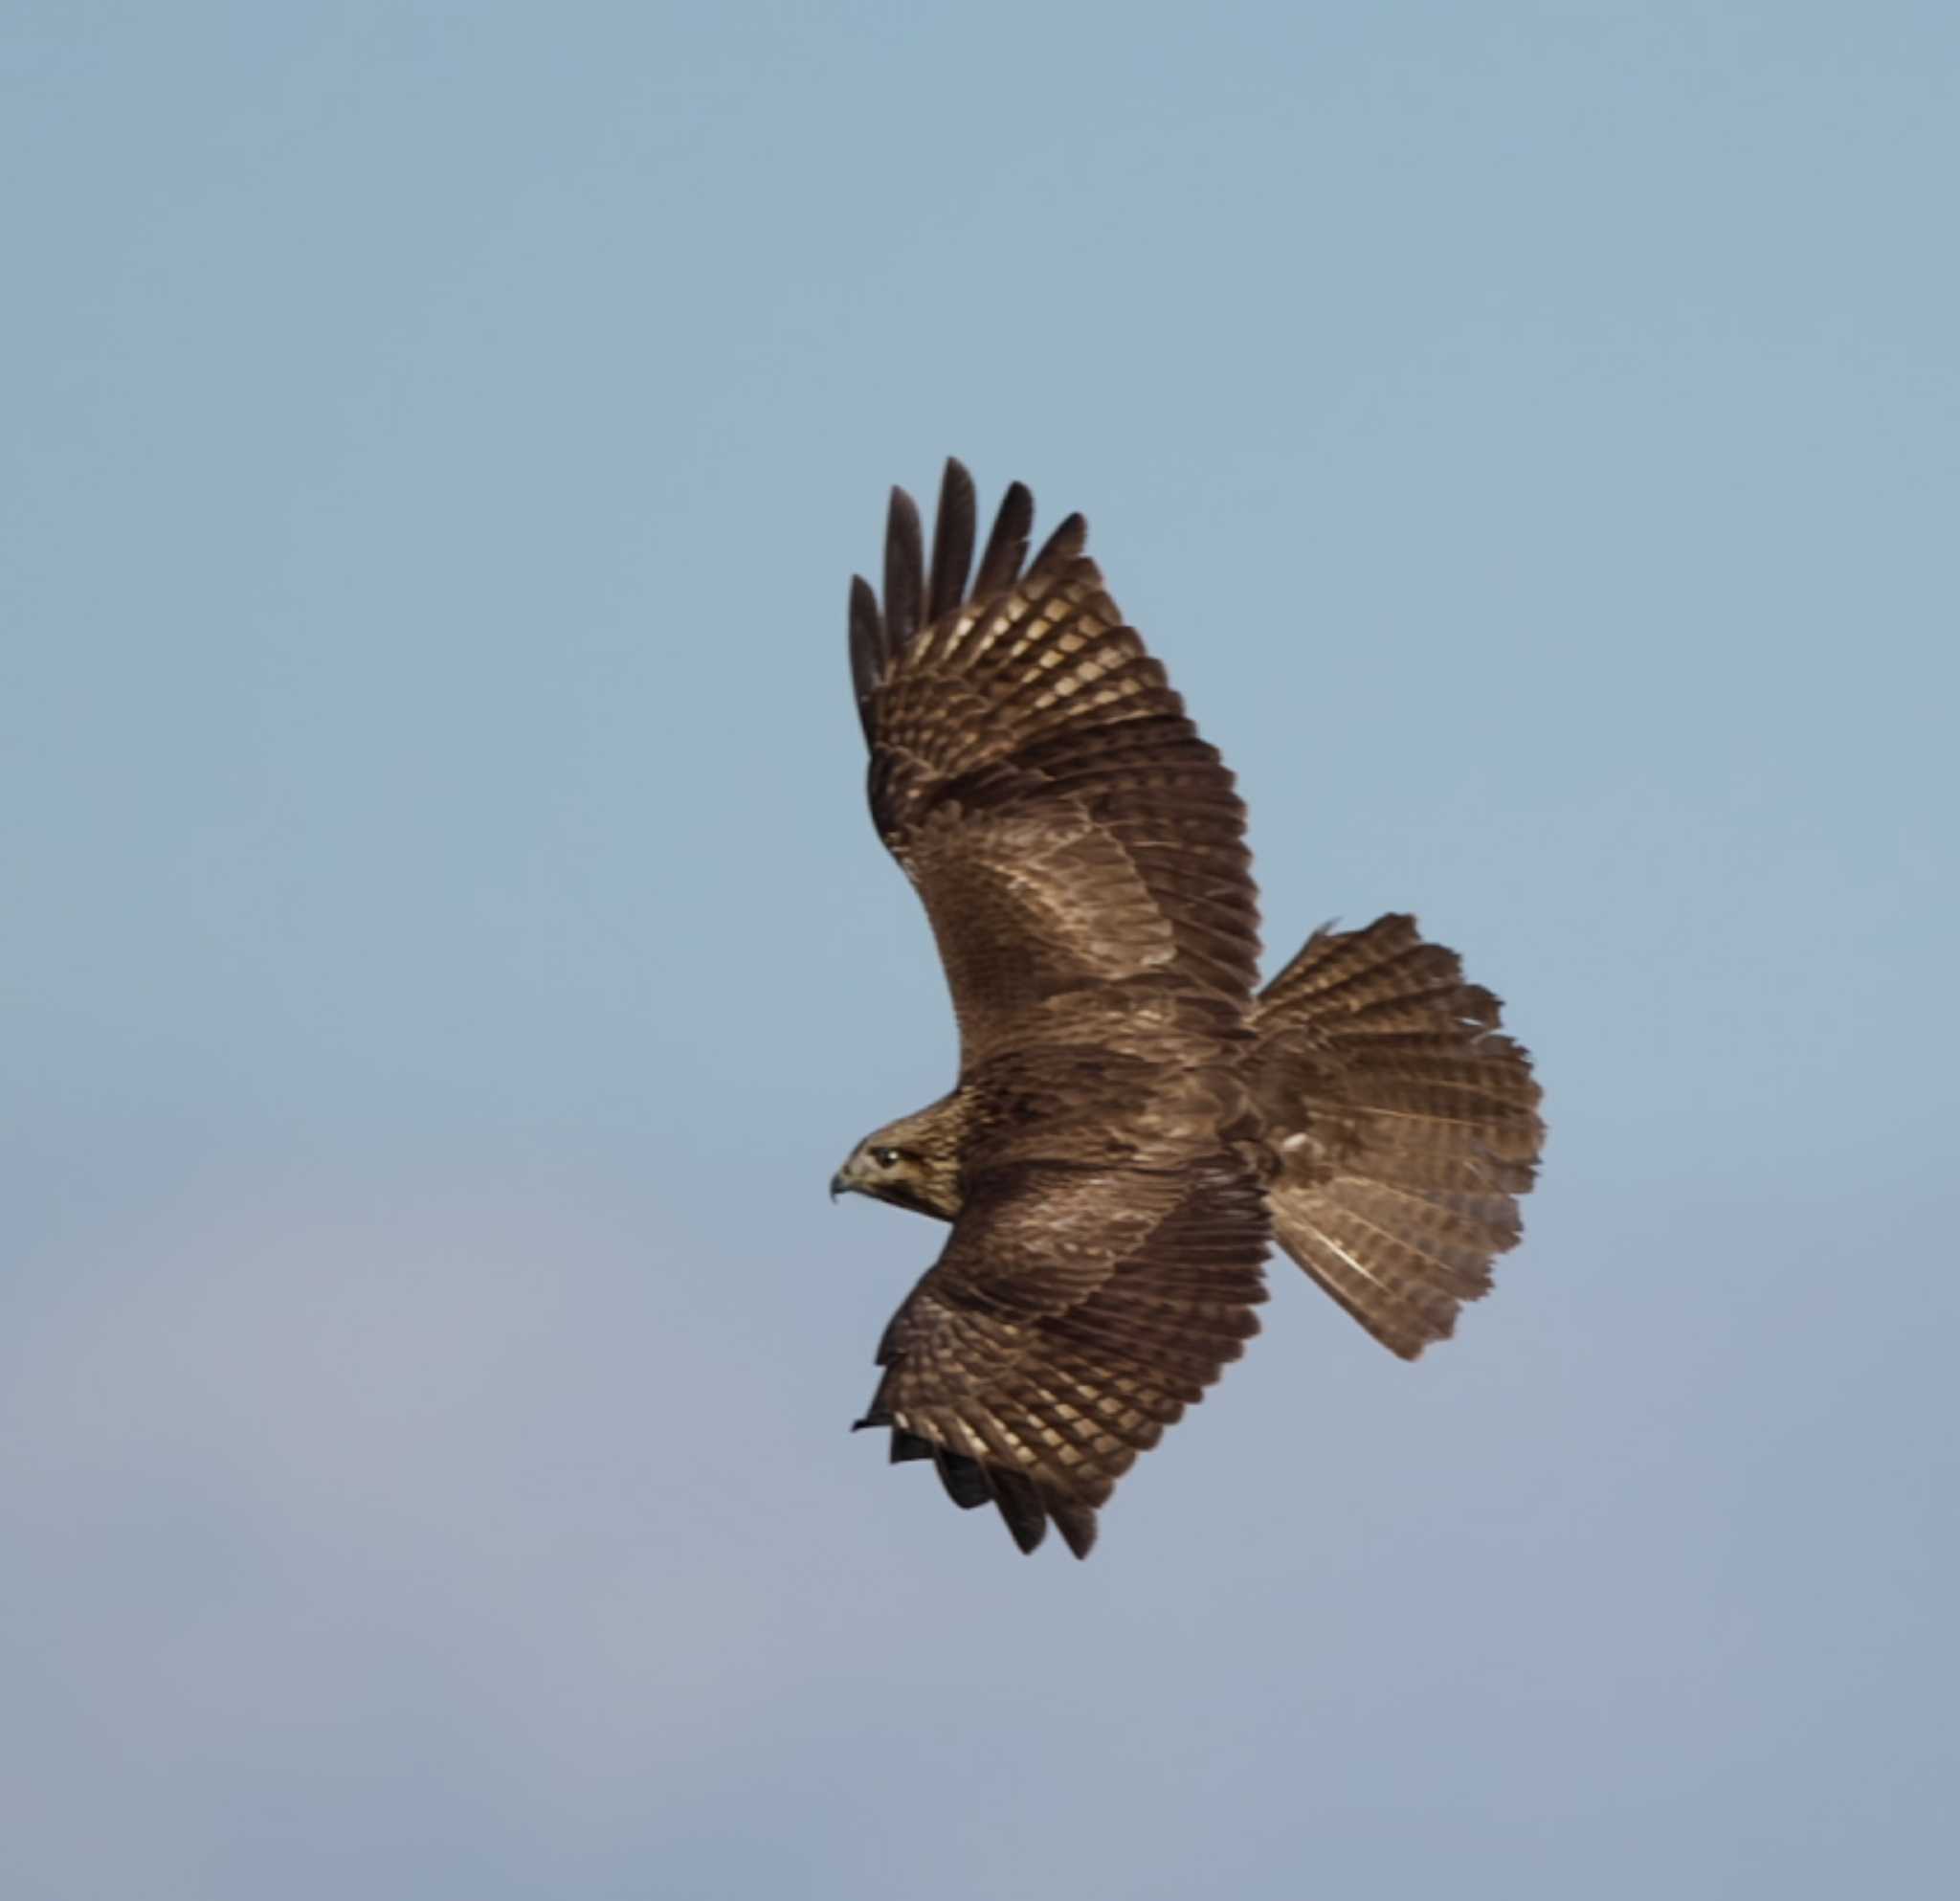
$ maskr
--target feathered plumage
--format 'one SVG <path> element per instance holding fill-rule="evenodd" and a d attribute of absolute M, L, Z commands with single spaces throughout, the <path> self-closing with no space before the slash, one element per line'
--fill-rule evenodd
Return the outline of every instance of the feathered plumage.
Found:
<path fill-rule="evenodd" d="M 946 1250 L 892 1319 L 878 1356 L 884 1373 L 863 1424 L 890 1427 L 893 1461 L 931 1460 L 956 1505 L 994 1504 L 1022 1550 L 1034 1550 L 1051 1522 L 1082 1556 L 1116 1481 L 1257 1332 L 1264 1254 L 1275 1238 L 1383 1343 L 1412 1359 L 1489 1286 L 1489 1260 L 1519 1238 L 1515 1197 L 1528 1188 L 1543 1131 L 1526 1053 L 1496 1032 L 1498 1002 L 1400 915 L 1350 933 L 1321 932 L 1259 996 L 1257 900 L 1234 781 L 1104 589 L 1074 514 L 1027 560 L 1035 504 L 1025 486 L 1010 486 L 969 585 L 976 532 L 973 482 L 956 460 L 945 473 L 929 564 L 917 505 L 893 490 L 881 597 L 854 578 L 849 619 L 853 681 L 870 754 L 869 795 L 876 827 L 925 904 L 961 1030 L 960 1080 L 947 1098 L 864 1139 L 833 1183 L 952 1220 Z"/>

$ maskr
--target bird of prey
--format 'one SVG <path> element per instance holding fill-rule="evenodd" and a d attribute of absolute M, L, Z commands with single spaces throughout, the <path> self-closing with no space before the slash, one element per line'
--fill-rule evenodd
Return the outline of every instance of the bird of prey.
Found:
<path fill-rule="evenodd" d="M 1498 1032 L 1500 1003 L 1405 914 L 1315 935 L 1260 991 L 1257 901 L 1235 781 L 1105 591 L 1080 515 L 1069 515 L 1029 561 L 1034 499 L 1019 482 L 1009 487 L 975 569 L 975 488 L 964 466 L 947 464 L 928 563 L 917 504 L 895 488 L 888 512 L 882 599 L 859 577 L 849 593 L 850 654 L 876 828 L 924 902 L 950 987 L 961 1050 L 951 1092 L 864 1137 L 831 1183 L 950 1223 L 945 1249 L 891 1319 L 877 1356 L 883 1373 L 861 1426 L 889 1427 L 892 1461 L 930 1460 L 956 1505 L 994 1504 L 1023 1552 L 1038 1546 L 1051 1521 L 1080 1558 L 1118 1479 L 1241 1353 L 1265 1294 L 1261 1263 L 1274 1240 L 1379 1342 L 1409 1360 L 1452 1332 L 1459 1305 L 1488 1291 L 1492 1258 L 1515 1245 L 1544 1131 L 1527 1052 Z"/>

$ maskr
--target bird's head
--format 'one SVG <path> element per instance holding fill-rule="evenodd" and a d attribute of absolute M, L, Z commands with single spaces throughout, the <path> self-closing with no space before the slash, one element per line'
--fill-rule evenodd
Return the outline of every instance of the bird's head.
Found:
<path fill-rule="evenodd" d="M 832 1199 L 844 1193 L 858 1193 L 950 1222 L 962 1207 L 956 1144 L 929 1112 L 889 1125 L 866 1137 L 855 1149 L 831 1181 Z"/>

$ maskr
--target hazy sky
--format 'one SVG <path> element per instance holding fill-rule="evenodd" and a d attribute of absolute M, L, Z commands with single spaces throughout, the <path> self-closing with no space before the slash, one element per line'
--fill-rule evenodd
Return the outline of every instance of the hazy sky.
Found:
<path fill-rule="evenodd" d="M 1955 521 L 1960 519 L 1960 13 L 1948 4 L 1080 6 L 16 5 L 0 27 L 0 191 L 6 195 L 0 805 L 9 902 L 0 941 L 0 1888 L 33 1901 L 636 1897 L 696 1901 L 1163 1901 L 1486 1894 L 1541 1901 L 1927 1893 L 1951 1860 L 1955 1449 Z M 876 563 L 887 483 L 929 489 L 946 453 L 1093 521 L 1093 550 L 1247 793 L 1276 965 L 1318 922 L 1410 906 L 1504 998 L 1548 1085 L 1548 1166 L 1497 1294 L 1418 1367 L 1395 1363 L 1281 1260 L 1263 1339 L 1121 1488 L 1092 1561 L 1035 1557 L 858 1435 L 877 1335 L 941 1230 L 823 1189 L 856 1138 L 951 1081 L 953 1033 L 923 918 L 867 826 L 843 643 L 846 577 Z"/>

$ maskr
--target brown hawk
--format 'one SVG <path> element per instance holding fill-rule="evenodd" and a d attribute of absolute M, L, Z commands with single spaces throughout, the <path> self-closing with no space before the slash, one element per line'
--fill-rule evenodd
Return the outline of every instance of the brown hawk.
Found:
<path fill-rule="evenodd" d="M 928 566 L 917 505 L 892 492 L 881 603 L 861 577 L 851 585 L 850 647 L 875 826 L 924 901 L 948 979 L 961 1040 L 959 1081 L 942 1100 L 864 1138 L 831 1184 L 951 1222 L 947 1247 L 891 1320 L 877 1357 L 884 1372 L 862 1425 L 890 1427 L 893 1461 L 931 1460 L 955 1504 L 994 1503 L 1024 1552 L 1054 1523 L 1077 1556 L 1086 1555 L 1114 1484 L 1254 1335 L 1272 1239 L 1392 1353 L 1411 1359 L 1453 1331 L 1459 1306 L 1488 1291 L 1491 1260 L 1520 1239 L 1517 1198 L 1531 1186 L 1543 1133 L 1527 1052 L 1496 1031 L 1500 1002 L 1401 914 L 1350 932 L 1323 929 L 1259 992 L 1258 907 L 1235 782 L 1108 595 L 1075 514 L 1027 561 L 1034 500 L 1020 483 L 1009 487 L 975 570 L 975 489 L 964 466 L 947 462 Z"/>

